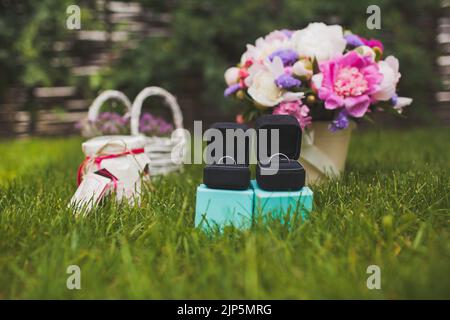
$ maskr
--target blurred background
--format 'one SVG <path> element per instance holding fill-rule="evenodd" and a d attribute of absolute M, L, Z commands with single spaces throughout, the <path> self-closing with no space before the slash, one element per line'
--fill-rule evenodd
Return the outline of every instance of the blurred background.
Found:
<path fill-rule="evenodd" d="M 399 58 L 402 77 L 399 94 L 414 97 L 414 103 L 405 111 L 406 118 L 396 118 L 391 115 L 377 116 L 376 126 L 437 126 L 450 124 L 450 1 L 353 0 L 345 1 L 257 0 L 235 1 L 189 0 L 144 1 L 70 0 L 0 0 L 0 137 L 18 137 L 34 135 L 65 135 L 78 133 L 75 124 L 85 116 L 90 103 L 102 91 L 108 89 L 122 90 L 132 100 L 141 89 L 151 85 L 162 86 L 176 95 L 183 112 L 186 127 L 191 128 L 194 120 L 215 121 L 233 120 L 241 102 L 223 98 L 224 83 L 223 74 L 227 68 L 237 63 L 247 44 L 275 29 L 299 29 L 314 21 L 339 24 L 363 36 L 383 40 L 386 56 L 392 54 Z M 67 30 L 67 6 L 77 4 L 81 9 L 81 30 Z M 367 6 L 377 4 L 381 9 L 381 30 L 367 30 Z M 159 109 L 159 102 L 150 98 L 145 107 L 151 111 L 154 104 Z M 362 128 L 374 128 L 374 124 L 362 122 Z"/>

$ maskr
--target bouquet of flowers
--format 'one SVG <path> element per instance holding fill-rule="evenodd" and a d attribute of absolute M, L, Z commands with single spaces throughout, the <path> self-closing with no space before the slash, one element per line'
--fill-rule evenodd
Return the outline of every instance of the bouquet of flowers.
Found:
<path fill-rule="evenodd" d="M 257 39 L 255 45 L 247 45 L 247 49 L 236 67 L 229 68 L 225 73 L 225 80 L 228 86 L 224 92 L 224 96 L 232 96 L 250 101 L 250 106 L 242 113 L 237 116 L 237 122 L 251 121 L 261 113 L 286 114 L 295 116 L 303 129 L 309 126 L 313 120 L 330 119 L 329 130 L 334 131 L 348 128 L 349 120 L 365 117 L 368 113 L 384 110 L 393 110 L 401 113 L 403 108 L 412 102 L 411 98 L 397 96 L 397 85 L 400 79 L 399 62 L 394 56 L 383 57 L 384 46 L 380 41 L 373 39 L 369 40 L 348 31 L 344 32 L 340 25 L 327 25 L 323 23 L 311 23 L 306 28 L 294 31 L 288 30 L 276 30 L 261 38 Z"/>

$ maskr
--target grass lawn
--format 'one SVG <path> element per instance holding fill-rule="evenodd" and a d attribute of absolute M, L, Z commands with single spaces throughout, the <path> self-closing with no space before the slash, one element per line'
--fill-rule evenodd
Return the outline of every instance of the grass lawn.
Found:
<path fill-rule="evenodd" d="M 154 191 L 145 196 L 141 207 L 137 208 L 108 204 L 85 218 L 74 218 L 66 206 L 76 187 L 75 179 L 77 166 L 82 159 L 79 138 L 57 139 L 37 139 L 0 143 L 0 299 L 19 298 L 195 298 L 199 299 L 228 298 L 294 299 L 327 298 L 399 299 L 406 298 L 450 298 L 450 243 L 449 224 L 450 202 L 450 129 L 427 128 L 408 131 L 358 132 L 353 135 L 345 175 L 339 180 L 314 188 L 315 201 L 310 220 L 302 224 L 295 224 L 290 230 L 274 221 L 267 224 L 258 223 L 249 231 L 229 229 L 223 234 L 206 234 L 193 228 L 195 190 L 202 178 L 202 166 L 186 166 L 184 173 L 171 175 L 154 183 Z M 68 290 L 66 268 L 73 263 L 81 268 L 81 290 Z M 381 290 L 368 290 L 366 268 L 373 263 L 381 268 Z"/>

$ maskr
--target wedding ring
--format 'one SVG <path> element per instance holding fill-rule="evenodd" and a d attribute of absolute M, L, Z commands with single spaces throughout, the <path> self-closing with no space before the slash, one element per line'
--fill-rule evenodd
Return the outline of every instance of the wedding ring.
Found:
<path fill-rule="evenodd" d="M 237 164 L 234 158 L 230 156 L 224 156 L 222 157 L 218 160 L 217 164 L 219 164 L 223 163 L 222 161 L 224 160 L 222 159 L 229 158 L 232 160 L 233 160 L 234 164 Z"/>
<path fill-rule="evenodd" d="M 290 160 L 289 157 L 283 153 L 276 153 L 272 155 L 268 158 L 268 161 L 264 163 L 264 162 L 261 161 L 261 163 L 265 165 L 269 164 L 272 160 L 273 157 L 276 156 L 284 156 L 290 163 L 291 158 Z"/>

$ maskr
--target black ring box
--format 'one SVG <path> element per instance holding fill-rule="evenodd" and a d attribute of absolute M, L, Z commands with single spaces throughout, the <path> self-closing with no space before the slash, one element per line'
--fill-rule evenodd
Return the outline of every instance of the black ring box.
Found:
<path fill-rule="evenodd" d="M 230 122 L 220 122 L 212 124 L 211 129 L 217 129 L 222 133 L 223 141 L 223 155 L 213 155 L 216 160 L 211 164 L 205 166 L 203 174 L 203 183 L 209 188 L 216 189 L 245 190 L 249 188 L 250 184 L 249 154 L 250 142 L 249 136 L 245 138 L 245 144 L 244 149 L 245 151 L 243 163 L 235 163 L 243 157 L 238 157 L 238 145 L 239 141 L 235 137 L 233 150 L 227 150 L 227 139 L 226 130 L 242 130 L 243 132 L 247 131 L 248 127 L 244 125 Z M 214 141 L 212 139 L 207 142 L 208 145 Z M 234 163 L 229 163 L 232 157 Z M 217 159 L 221 160 L 220 163 Z"/>
<path fill-rule="evenodd" d="M 288 191 L 299 190 L 305 186 L 305 171 L 303 167 L 297 160 L 300 156 L 302 136 L 302 131 L 296 118 L 289 115 L 265 115 L 260 117 L 256 120 L 255 127 L 258 133 L 257 154 L 258 163 L 256 170 L 256 178 L 258 186 L 263 190 L 272 191 Z M 279 151 L 273 151 L 270 142 L 271 132 L 274 128 L 279 130 Z M 267 154 L 261 156 L 260 149 L 261 129 L 267 129 Z M 275 174 L 268 175 L 264 174 L 275 169 L 269 167 L 275 159 L 279 160 L 278 169 Z"/>

